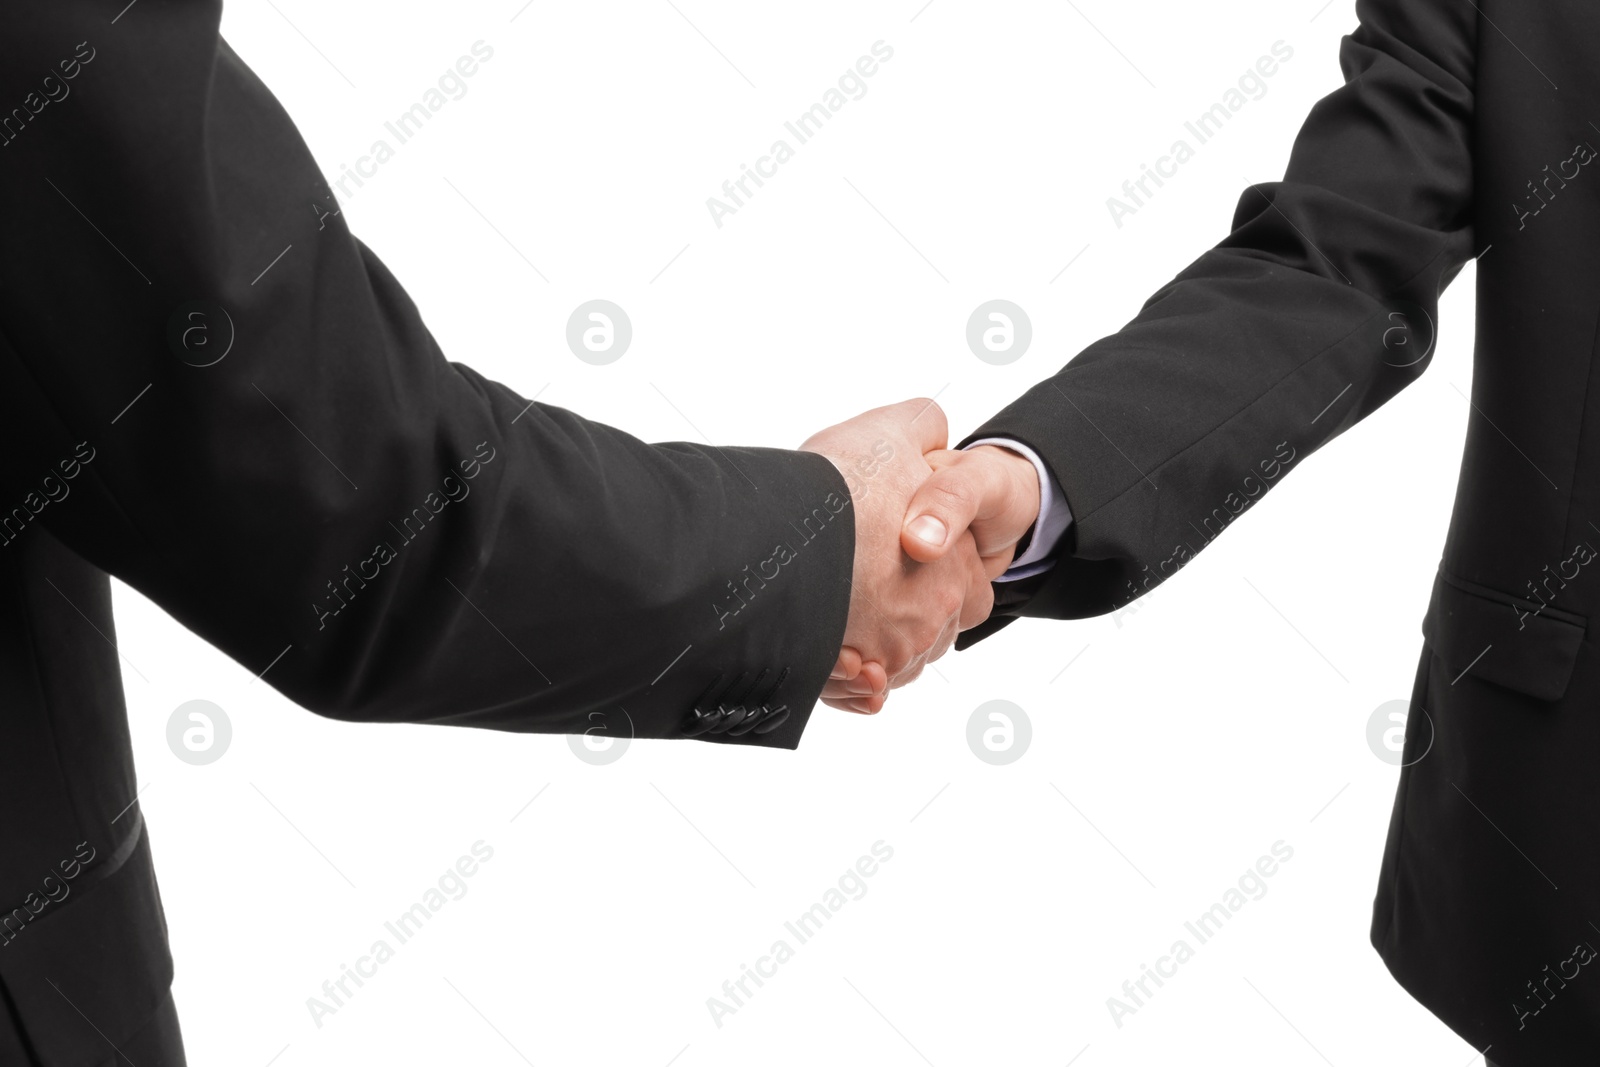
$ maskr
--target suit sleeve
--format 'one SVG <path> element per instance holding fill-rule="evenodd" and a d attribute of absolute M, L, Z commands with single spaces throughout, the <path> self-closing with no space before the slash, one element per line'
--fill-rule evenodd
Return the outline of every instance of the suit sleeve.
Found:
<path fill-rule="evenodd" d="M 1438 295 L 1473 254 L 1471 182 L 1475 8 L 1453 0 L 1365 0 L 1357 5 L 1361 26 L 1344 40 L 1340 56 L 1347 84 L 1316 104 L 1297 136 L 1283 180 L 1249 187 L 1239 200 L 1231 234 L 1155 294 L 1122 330 L 1095 343 L 984 425 L 973 437 L 1010 437 L 1034 447 L 1057 476 L 1074 519 L 1051 573 L 1004 591 L 995 616 L 968 636 L 968 644 L 1018 615 L 1074 619 L 1112 611 L 1167 579 L 1312 452 L 1371 412 L 1423 372 L 1433 342 Z"/>
<path fill-rule="evenodd" d="M 1 55 L 0 132 L 0 357 L 6 365 L 6 507 L 1 550 L 36 520 L 83 557 L 136 588 L 296 702 L 322 714 L 356 720 L 443 723 L 518 731 L 699 738 L 793 748 L 837 654 L 846 619 L 855 533 L 847 483 L 822 456 L 777 450 L 646 443 L 558 408 L 536 404 L 444 357 L 400 284 L 350 232 L 290 117 L 218 35 L 219 2 L 145 0 L 130 6 L 55 0 L 8 11 Z"/>

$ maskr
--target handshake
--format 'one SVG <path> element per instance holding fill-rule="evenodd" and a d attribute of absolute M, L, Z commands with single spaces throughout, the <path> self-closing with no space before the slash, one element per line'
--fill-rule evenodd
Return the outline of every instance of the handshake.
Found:
<path fill-rule="evenodd" d="M 916 399 L 873 410 L 812 435 L 800 448 L 826 456 L 842 472 L 851 491 L 856 541 L 851 597 L 843 648 L 821 698 L 831 707 L 867 715 L 881 710 L 891 690 L 917 679 L 924 667 L 948 651 L 959 633 L 988 619 L 994 605 L 990 583 L 1007 570 L 1017 545 L 1039 518 L 1041 491 L 1038 472 L 1029 458 L 1003 447 L 983 444 L 962 452 L 948 450 L 946 415 L 932 399 Z"/>

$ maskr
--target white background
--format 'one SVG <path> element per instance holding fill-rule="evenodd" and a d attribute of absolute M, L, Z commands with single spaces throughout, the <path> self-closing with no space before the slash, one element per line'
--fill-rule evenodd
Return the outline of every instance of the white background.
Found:
<path fill-rule="evenodd" d="M 116 604 L 139 776 L 177 961 L 176 997 L 193 1064 L 919 1064 L 1466 1064 L 1481 1061 L 1389 979 L 1366 937 L 1397 770 L 1369 751 L 1365 726 L 1377 706 L 1409 695 L 1429 585 L 1446 526 L 1468 408 L 1472 269 L 1446 295 L 1435 364 L 1419 383 L 1293 475 L 1136 612 L 1079 623 L 1024 622 L 932 671 L 873 720 L 818 709 L 798 752 L 640 741 L 608 767 L 581 762 L 564 738 L 324 721 L 301 711 L 121 585 Z M 223 33 L 283 102 L 331 180 L 481 39 L 495 51 L 454 99 L 346 202 L 347 221 L 404 281 L 448 355 L 533 396 L 654 439 L 792 447 L 821 426 L 898 398 L 936 395 L 957 437 L 1137 311 L 1146 296 L 1223 235 L 1246 182 L 1276 180 L 1309 105 L 1339 84 L 1338 38 L 1355 25 L 1349 0 L 1232 0 L 1221 4 L 821 2 L 780 6 L 697 0 L 613 3 L 243 0 L 227 7 Z M 895 54 L 829 124 L 719 229 L 704 204 L 881 39 Z M 1295 53 L 1225 129 L 1119 229 L 1105 203 L 1282 39 Z M 306 1005 L 448 869 L 481 838 L 495 853 L 448 905 L 319 1028 Z M 1119 1028 L 1106 1004 L 1211 906 L 1278 840 L 1294 849 L 1267 887 Z M 209 767 L 180 763 L 164 739 L 172 709 L 196 697 L 216 701 L 233 721 L 232 747 Z M 635 340 L 618 363 L 591 367 L 566 349 L 566 317 L 596 296 L 628 310 Z M 1033 348 L 1009 367 L 980 363 L 963 337 L 969 313 L 997 296 L 1031 314 Z M 990 699 L 1014 700 L 1032 720 L 1032 747 L 1009 767 L 980 763 L 965 741 L 968 716 Z M 880 839 L 894 854 L 815 939 L 801 946 L 784 929 Z M 797 954 L 719 1028 L 706 1002 L 782 937 Z"/>

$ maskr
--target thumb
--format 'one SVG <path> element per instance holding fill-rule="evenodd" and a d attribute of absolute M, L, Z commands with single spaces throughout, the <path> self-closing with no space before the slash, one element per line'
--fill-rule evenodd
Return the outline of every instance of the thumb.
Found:
<path fill-rule="evenodd" d="M 920 562 L 932 562 L 940 559 L 968 528 L 979 513 L 985 486 L 976 473 L 977 464 L 957 464 L 934 471 L 914 493 L 906 511 L 901 533 L 901 546 L 909 557 Z"/>

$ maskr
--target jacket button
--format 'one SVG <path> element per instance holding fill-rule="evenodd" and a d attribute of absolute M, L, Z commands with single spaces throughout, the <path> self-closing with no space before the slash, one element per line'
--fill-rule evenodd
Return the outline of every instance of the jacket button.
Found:
<path fill-rule="evenodd" d="M 685 737 L 696 737 L 708 732 L 715 732 L 723 716 L 719 708 L 707 709 L 694 708 L 683 724 L 683 732 Z"/>
<path fill-rule="evenodd" d="M 730 708 L 725 707 L 721 709 L 724 713 L 715 729 L 716 733 L 729 733 L 749 716 L 748 709 L 743 705 L 738 705 Z"/>
<path fill-rule="evenodd" d="M 758 728 L 768 714 L 770 709 L 765 704 L 748 709 L 748 713 L 741 723 L 732 724 L 728 731 L 729 736 L 741 736 Z"/>
<path fill-rule="evenodd" d="M 790 711 L 787 705 L 781 705 L 775 709 L 768 709 L 769 713 L 755 728 L 755 733 L 760 734 L 768 733 L 782 724 L 789 717 Z"/>

